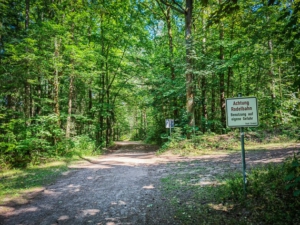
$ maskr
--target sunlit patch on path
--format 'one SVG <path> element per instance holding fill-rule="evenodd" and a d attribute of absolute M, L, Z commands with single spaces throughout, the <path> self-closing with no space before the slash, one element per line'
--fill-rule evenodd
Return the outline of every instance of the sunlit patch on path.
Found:
<path fill-rule="evenodd" d="M 207 155 L 196 157 L 184 157 L 165 154 L 161 156 L 155 155 L 156 146 L 144 145 L 138 142 L 117 142 L 119 148 L 114 150 L 110 154 L 99 157 L 91 158 L 70 166 L 72 172 L 65 175 L 54 184 L 43 188 L 35 198 L 23 204 L 14 204 L 13 202 L 0 206 L 3 209 L 0 214 L 0 224 L 12 225 L 17 224 L 103 224 L 148 224 L 177 224 L 172 215 L 172 209 L 165 204 L 166 198 L 161 191 L 161 179 L 174 174 L 180 176 L 180 174 L 191 175 L 189 181 L 192 185 L 211 186 L 218 185 L 215 177 L 231 171 L 241 171 L 241 157 L 239 153 L 214 155 Z M 295 149 L 290 148 L 265 151 L 246 152 L 247 167 L 251 167 L 264 164 L 281 162 L 286 157 L 293 154 Z"/>

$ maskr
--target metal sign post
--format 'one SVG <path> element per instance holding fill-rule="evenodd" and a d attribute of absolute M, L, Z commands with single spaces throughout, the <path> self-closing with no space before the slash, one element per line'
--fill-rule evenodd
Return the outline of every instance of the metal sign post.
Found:
<path fill-rule="evenodd" d="M 244 127 L 240 127 L 241 142 L 241 146 L 242 160 L 243 177 L 243 186 L 245 196 L 247 192 L 246 189 L 247 184 L 246 171 L 246 163 L 245 156 L 244 139 Z M 242 94 L 240 93 L 239 92 L 238 97 L 242 97 Z"/>
<path fill-rule="evenodd" d="M 226 121 L 228 127 L 240 127 L 241 151 L 242 160 L 243 180 L 243 184 L 244 194 L 246 195 L 247 180 L 246 173 L 245 147 L 244 146 L 244 127 L 257 127 L 259 124 L 258 118 L 258 114 L 257 99 L 254 97 L 247 97 L 243 98 L 241 93 L 239 93 L 238 98 L 234 98 L 226 99 Z"/>
<path fill-rule="evenodd" d="M 242 161 L 243 177 L 243 182 L 244 194 L 246 194 L 247 176 L 246 178 L 246 166 L 245 155 L 244 140 L 244 127 L 242 127 L 240 128 L 241 140 L 241 147 L 242 157 Z"/>

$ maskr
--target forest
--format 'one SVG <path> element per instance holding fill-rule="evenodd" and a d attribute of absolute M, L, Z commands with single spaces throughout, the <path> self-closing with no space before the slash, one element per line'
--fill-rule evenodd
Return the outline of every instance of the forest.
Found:
<path fill-rule="evenodd" d="M 244 96 L 253 96 L 257 98 L 259 107 L 259 127 L 254 129 L 292 133 L 298 131 L 300 111 L 300 0 L 201 0 L 26 0 L 22 1 L 10 0 L 0 0 L 0 169 L 9 166 L 25 166 L 29 163 L 35 164 L 48 158 L 72 154 L 77 149 L 95 152 L 100 152 L 117 140 L 143 140 L 149 143 L 163 144 L 169 132 L 165 127 L 165 119 L 174 119 L 176 128 L 180 128 L 181 135 L 188 139 L 195 135 L 201 136 L 207 133 L 226 134 L 234 129 L 226 127 L 225 98 L 237 97 L 240 92 Z"/>

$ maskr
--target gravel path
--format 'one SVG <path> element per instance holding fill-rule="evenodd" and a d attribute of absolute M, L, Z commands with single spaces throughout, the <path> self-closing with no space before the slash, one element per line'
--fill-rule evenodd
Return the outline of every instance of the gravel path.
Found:
<path fill-rule="evenodd" d="M 121 142 L 119 149 L 108 155 L 93 159 L 71 167 L 71 172 L 65 177 L 60 179 L 54 184 L 46 187 L 27 204 L 9 207 L 5 212 L 0 213 L 0 224 L 11 225 L 21 224 L 26 225 L 34 224 L 39 225 L 62 224 L 90 224 L 107 225 L 128 224 L 132 225 L 155 224 L 175 224 L 172 209 L 165 204 L 166 197 L 160 191 L 160 179 L 172 173 L 178 165 L 177 162 L 187 161 L 186 169 L 191 169 L 196 166 L 206 168 L 203 177 L 207 178 L 199 181 L 204 185 L 208 183 L 211 176 L 226 171 L 240 169 L 240 154 L 203 156 L 195 158 L 190 158 L 167 155 L 158 157 L 153 153 L 154 147 L 134 142 L 127 143 Z M 246 159 L 248 167 L 271 162 L 280 162 L 287 156 L 293 154 L 294 148 L 272 150 L 248 153 Z"/>

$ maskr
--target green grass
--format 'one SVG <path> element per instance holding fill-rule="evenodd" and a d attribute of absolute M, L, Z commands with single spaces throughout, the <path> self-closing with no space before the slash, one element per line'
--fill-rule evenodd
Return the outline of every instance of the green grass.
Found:
<path fill-rule="evenodd" d="M 207 173 L 206 168 L 200 168 L 194 171 L 189 169 L 188 164 L 182 164 L 173 171 L 173 174 L 162 179 L 162 190 L 169 200 L 167 204 L 175 210 L 174 218 L 178 221 L 178 224 L 233 224 L 237 225 L 250 224 L 300 224 L 300 217 L 298 211 L 300 208 L 300 196 L 295 195 L 300 188 L 300 166 L 299 161 L 291 160 L 279 165 L 269 165 L 254 169 L 248 173 L 248 180 L 247 195 L 245 196 L 243 189 L 241 173 L 228 173 L 213 178 L 210 184 L 200 185 L 199 180 Z M 292 184 L 292 189 L 287 187 Z"/>
<path fill-rule="evenodd" d="M 22 193 L 29 192 L 42 187 L 50 184 L 56 180 L 62 173 L 68 170 L 67 164 L 64 162 L 57 162 L 53 163 L 49 163 L 41 166 L 33 166 L 26 169 L 15 169 L 3 171 L 0 172 L 0 204 L 5 203 L 3 202 L 15 199 L 19 197 L 22 197 Z"/>
<path fill-rule="evenodd" d="M 239 152 L 241 149 L 241 144 L 239 135 L 232 133 L 231 134 L 221 135 L 210 134 L 206 135 L 202 135 L 196 136 L 191 139 L 171 139 L 162 146 L 157 152 L 158 155 L 168 153 L 185 156 L 195 156 L 217 154 L 226 154 L 235 152 Z M 264 141 L 256 139 L 249 135 L 249 137 L 245 136 L 245 147 L 246 151 L 269 150 L 281 148 L 292 147 L 296 146 L 299 142 L 294 139 L 281 138 L 281 136 L 275 136 Z"/>

